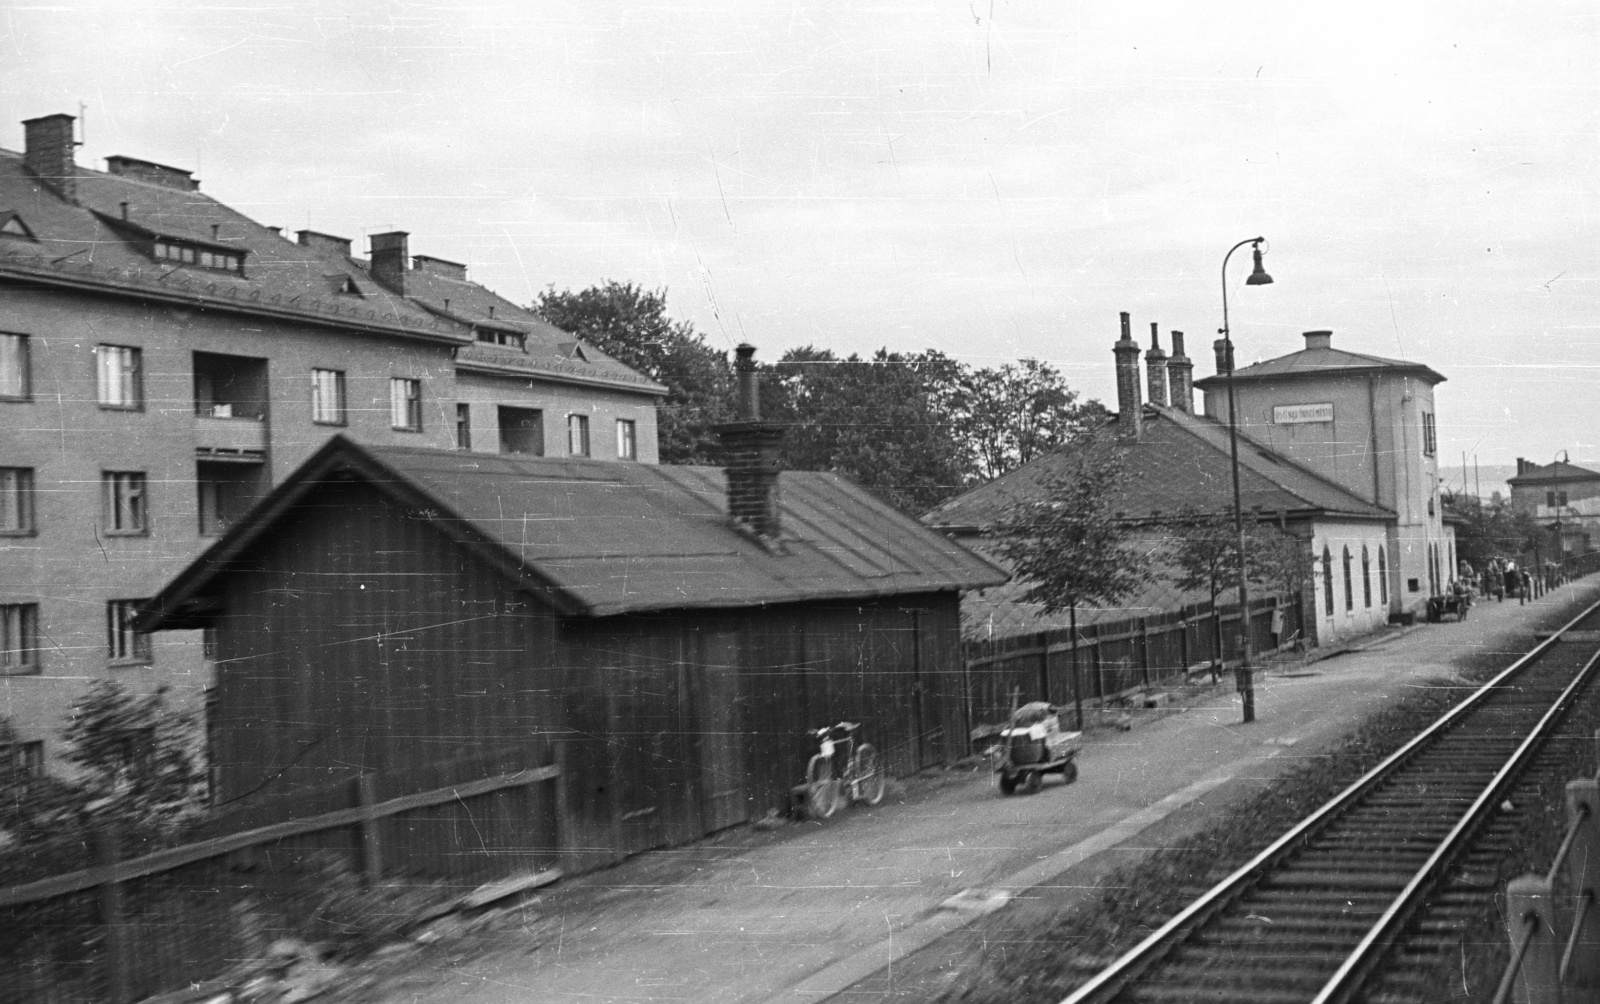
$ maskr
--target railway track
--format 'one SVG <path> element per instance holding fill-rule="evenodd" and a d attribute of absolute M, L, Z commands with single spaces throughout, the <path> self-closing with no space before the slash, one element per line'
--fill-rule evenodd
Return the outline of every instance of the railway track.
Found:
<path fill-rule="evenodd" d="M 1600 662 L 1600 602 L 1575 617 L 1397 751 L 1066 998 L 1063 1004 L 1154 1004 L 1214 1000 L 1242 1004 L 1322 1004 L 1416 1000 L 1418 991 L 1430 990 L 1441 951 L 1460 951 L 1459 931 L 1493 894 L 1494 883 L 1481 880 L 1505 853 L 1514 821 L 1504 802 L 1515 804 L 1527 793 L 1519 789 L 1568 709 L 1588 692 Z"/>

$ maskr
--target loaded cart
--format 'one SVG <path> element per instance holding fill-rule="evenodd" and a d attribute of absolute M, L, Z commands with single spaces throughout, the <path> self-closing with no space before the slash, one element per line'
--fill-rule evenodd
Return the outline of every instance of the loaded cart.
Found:
<path fill-rule="evenodd" d="M 1032 702 L 1017 709 L 1000 733 L 1000 742 L 994 749 L 997 761 L 996 772 L 1001 793 L 1010 795 L 1020 786 L 1025 793 L 1032 794 L 1041 788 L 1044 773 L 1060 773 L 1066 783 L 1072 783 L 1078 775 L 1074 759 L 1081 746 L 1081 733 L 1062 730 L 1057 706 L 1044 702 Z"/>

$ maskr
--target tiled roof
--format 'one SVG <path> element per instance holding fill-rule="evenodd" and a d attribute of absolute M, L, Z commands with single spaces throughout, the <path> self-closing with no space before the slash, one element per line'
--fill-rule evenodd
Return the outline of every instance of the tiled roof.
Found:
<path fill-rule="evenodd" d="M 1425 365 L 1327 347 L 1304 349 L 1235 370 L 1234 378 L 1236 382 L 1326 375 L 1330 373 L 1349 373 L 1378 371 L 1413 373 L 1437 384 L 1447 379 Z M 1225 378 L 1219 374 L 1194 381 L 1194 386 L 1207 390 L 1225 386 Z"/>
<path fill-rule="evenodd" d="M 1509 479 L 1507 483 L 1513 485 L 1528 485 L 1549 483 L 1600 480 L 1600 473 L 1563 461 L 1556 461 L 1549 465 L 1537 466 Z"/>
<path fill-rule="evenodd" d="M 359 445 L 338 436 L 285 480 L 271 495 L 150 602 L 154 627 L 183 624 L 185 606 L 265 535 L 323 480 L 352 472 L 407 502 L 432 511 L 435 525 L 465 541 L 486 542 L 496 566 L 545 584 L 567 614 L 602 616 L 639 611 L 692 608 L 738 608 L 812 600 L 866 598 L 994 586 L 1008 578 L 997 566 L 900 513 L 847 480 L 829 473 L 784 471 L 779 477 L 784 553 L 776 553 L 728 526 L 725 475 L 721 468 L 617 463 Z"/>
<path fill-rule="evenodd" d="M 21 155 L 0 149 L 0 214 L 15 214 L 35 236 L 33 240 L 0 234 L 0 277 L 137 295 L 201 306 L 456 342 L 467 340 L 467 330 L 381 288 L 344 257 L 299 245 L 202 193 L 80 168 L 76 174 L 77 204 L 66 201 L 24 169 Z M 140 234 L 156 234 L 210 248 L 225 248 L 244 253 L 243 274 L 153 259 L 138 243 Z M 336 293 L 333 277 L 353 277 L 362 295 Z"/>
<path fill-rule="evenodd" d="M 405 294 L 433 313 L 472 328 L 511 332 L 521 337 L 523 348 L 476 342 L 460 350 L 458 363 L 468 368 L 582 379 L 596 383 L 624 386 L 663 395 L 666 388 L 544 320 L 541 316 L 502 297 L 483 286 L 466 279 L 440 274 L 424 268 L 405 272 Z"/>
<path fill-rule="evenodd" d="M 662 394 L 665 388 L 563 331 L 475 282 L 419 269 L 405 271 L 405 296 L 394 293 L 371 277 L 367 261 L 341 253 L 328 238 L 310 247 L 294 242 L 195 189 L 161 184 L 132 176 L 77 169 L 75 204 L 60 197 L 24 168 L 21 155 L 0 149 L 0 226 L 17 219 L 33 238 L 0 231 L 0 277 L 186 302 L 194 305 L 444 341 L 461 345 L 458 362 L 469 369 L 529 375 Z M 242 273 L 155 260 L 146 249 L 156 238 L 244 256 Z M 515 332 L 525 338 L 525 351 L 476 343 L 473 330 L 486 327 Z"/>
<path fill-rule="evenodd" d="M 1050 454 L 939 505 L 923 516 L 924 523 L 935 527 L 981 531 L 1002 521 L 1015 500 L 1025 500 L 1054 475 L 1071 470 L 1082 451 L 1123 453 L 1125 479 L 1113 507 L 1130 522 L 1160 521 L 1189 506 L 1204 512 L 1228 512 L 1233 506 L 1230 453 L 1227 428 L 1216 421 L 1171 409 L 1146 406 L 1142 434 L 1132 443 L 1118 437 L 1114 419 L 1082 441 Z M 1364 499 L 1240 433 L 1241 500 L 1245 510 L 1258 509 L 1264 514 L 1309 515 L 1338 515 L 1387 520 L 1395 514 Z"/>

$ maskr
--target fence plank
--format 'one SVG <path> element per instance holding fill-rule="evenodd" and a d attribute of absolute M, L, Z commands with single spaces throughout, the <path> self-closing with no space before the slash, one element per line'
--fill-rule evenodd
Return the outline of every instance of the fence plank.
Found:
<path fill-rule="evenodd" d="M 375 811 L 378 804 L 375 775 L 365 772 L 356 779 L 357 807 L 363 810 L 360 821 L 362 874 L 366 886 L 372 887 L 380 884 L 382 876 L 382 856 L 379 823 L 380 815 Z"/>
<path fill-rule="evenodd" d="M 95 848 L 99 866 L 89 872 L 99 885 L 101 923 L 105 930 L 103 965 L 107 998 L 113 1004 L 124 1004 L 132 997 L 127 939 L 128 934 L 124 908 L 122 883 L 113 877 L 120 851 L 120 835 L 114 823 L 95 831 Z"/>
<path fill-rule="evenodd" d="M 175 869 L 194 862 L 276 840 L 359 824 L 370 813 L 373 819 L 553 779 L 559 775 L 559 768 L 553 765 L 513 772 L 459 785 L 398 797 L 367 807 L 360 806 L 276 824 L 197 843 L 176 847 L 120 862 L 115 865 L 73 872 L 0 890 L 0 907 L 16 906 Z"/>

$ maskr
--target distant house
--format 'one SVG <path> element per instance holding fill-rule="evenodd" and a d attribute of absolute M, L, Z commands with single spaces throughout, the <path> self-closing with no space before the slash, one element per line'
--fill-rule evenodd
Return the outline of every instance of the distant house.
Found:
<path fill-rule="evenodd" d="M 1250 519 L 1275 524 L 1303 541 L 1314 585 L 1302 598 L 1301 618 L 1314 645 L 1369 630 L 1445 588 L 1454 576 L 1454 533 L 1439 520 L 1430 387 L 1442 378 L 1423 367 L 1330 350 L 1328 332 L 1309 332 L 1305 351 L 1239 370 L 1241 501 Z M 1118 374 L 1118 415 L 1087 437 L 938 506 L 923 517 L 924 524 L 979 543 L 1015 501 L 1033 498 L 1048 478 L 1073 464 L 1081 451 L 1117 450 L 1123 457 L 1128 480 L 1113 505 L 1134 532 L 1148 539 L 1153 559 L 1160 551 L 1164 528 L 1181 509 L 1220 514 L 1233 511 L 1231 463 L 1225 392 L 1217 376 L 1191 383 L 1192 364 L 1183 351 L 1182 332 L 1173 332 L 1173 356 L 1161 351 L 1154 330 L 1143 382 L 1127 313 L 1122 315 L 1122 338 L 1114 345 Z M 1026 583 L 1015 582 L 968 600 L 968 628 L 975 629 L 1001 605 L 1018 605 Z M 1011 618 L 1004 621 L 1013 632 L 1057 625 L 1052 622 Z M 1207 390 L 1206 415 L 1194 415 L 1193 386 Z M 1151 404 L 1141 403 L 1141 383 L 1147 383 Z"/>
<path fill-rule="evenodd" d="M 1600 534 L 1600 473 L 1560 460 L 1544 466 L 1517 457 L 1517 474 L 1509 480 L 1512 510 L 1532 517 L 1550 533 L 1550 542 L 1562 556 L 1592 550 L 1594 537 Z"/>
<path fill-rule="evenodd" d="M 814 747 L 803 730 L 846 719 L 858 721 L 898 774 L 966 753 L 958 611 L 959 591 L 1003 582 L 1004 572 L 833 474 L 777 471 L 777 430 L 753 417 L 722 428 L 729 468 L 628 464 L 330 442 L 292 474 L 254 511 L 150 601 L 143 626 L 155 630 L 208 628 L 215 640 L 218 684 L 210 728 L 219 799 L 329 785 L 365 772 L 406 773 L 436 762 L 507 750 L 510 762 L 543 762 L 557 746 L 566 769 L 558 830 L 570 861 L 583 868 L 658 845 L 680 843 L 785 805 Z M 754 367 L 742 346 L 740 363 L 754 417 Z"/>

